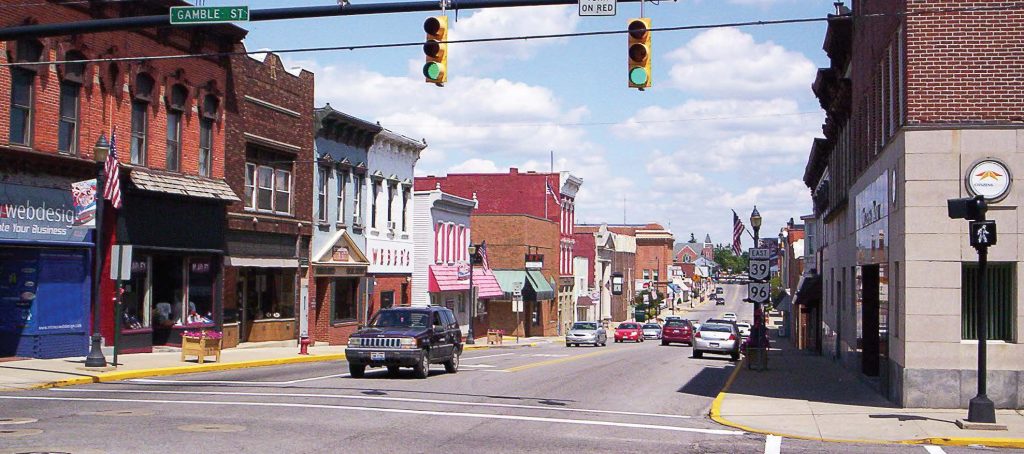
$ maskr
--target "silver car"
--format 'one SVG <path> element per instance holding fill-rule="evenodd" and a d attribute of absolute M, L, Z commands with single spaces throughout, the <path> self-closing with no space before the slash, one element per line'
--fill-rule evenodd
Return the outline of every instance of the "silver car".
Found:
<path fill-rule="evenodd" d="M 723 323 L 705 322 L 699 329 L 694 336 L 693 345 L 693 358 L 700 358 L 706 353 L 727 354 L 731 356 L 734 361 L 739 359 L 740 355 L 739 347 L 740 343 L 740 335 L 736 326 L 734 323 Z"/>
<path fill-rule="evenodd" d="M 566 346 L 571 347 L 583 344 L 590 344 L 596 346 L 606 346 L 607 342 L 607 337 L 605 329 L 597 322 L 585 321 L 575 322 L 567 333 L 565 339 Z"/>
<path fill-rule="evenodd" d="M 662 339 L 662 325 L 655 323 L 646 323 L 642 325 L 642 329 L 643 335 L 645 339 Z"/>

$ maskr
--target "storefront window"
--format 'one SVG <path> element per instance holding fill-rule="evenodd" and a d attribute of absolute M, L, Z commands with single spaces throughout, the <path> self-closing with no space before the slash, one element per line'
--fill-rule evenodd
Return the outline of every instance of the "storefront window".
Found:
<path fill-rule="evenodd" d="M 208 258 L 189 258 L 188 279 L 187 304 L 182 309 L 185 324 L 200 323 L 213 323 L 213 294 L 214 272 L 212 261 Z"/>
<path fill-rule="evenodd" d="M 250 318 L 257 320 L 264 319 L 270 319 L 293 318 L 295 297 L 294 288 L 295 271 L 287 269 L 253 269 L 248 275 L 247 280 L 248 292 L 246 296 L 248 306 L 254 313 Z"/>
<path fill-rule="evenodd" d="M 381 292 L 381 309 L 390 308 L 394 306 L 394 300 L 395 292 L 393 291 Z"/>
<path fill-rule="evenodd" d="M 127 282 L 122 299 L 123 308 L 122 315 L 122 330 L 133 330 L 151 327 L 151 296 L 148 271 L 151 267 L 149 257 L 141 256 L 133 259 L 131 265 L 131 279 Z"/>
<path fill-rule="evenodd" d="M 356 319 L 357 309 L 356 310 L 358 280 L 345 278 L 333 279 L 332 300 L 332 319 L 335 321 L 352 320 Z"/>

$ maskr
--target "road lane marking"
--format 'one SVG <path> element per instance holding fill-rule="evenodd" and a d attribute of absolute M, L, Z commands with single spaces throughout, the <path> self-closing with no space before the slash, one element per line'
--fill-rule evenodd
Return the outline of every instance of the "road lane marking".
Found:
<path fill-rule="evenodd" d="M 482 364 L 460 364 L 459 368 L 493 368 L 497 366 L 492 365 Z"/>
<path fill-rule="evenodd" d="M 774 435 L 767 435 L 765 445 L 765 454 L 780 454 L 781 451 L 782 437 Z"/>
<path fill-rule="evenodd" d="M 264 402 L 239 402 L 235 401 L 221 402 L 182 400 L 132 399 L 104 398 L 55 397 L 33 396 L 8 396 L 0 395 L 0 399 L 75 402 L 143 403 L 150 404 L 187 405 L 193 407 L 202 405 L 219 406 L 302 408 L 361 411 L 368 412 L 433 416 L 442 417 L 455 417 L 564 424 L 569 425 L 596 426 L 643 429 L 678 432 L 685 432 L 732 436 L 743 435 L 742 431 L 685 427 L 649 424 L 600 421 L 527 416 L 435 411 L 336 405 Z"/>
<path fill-rule="evenodd" d="M 929 454 L 945 454 L 945 452 L 941 447 L 932 445 L 927 445 L 923 446 Z"/>
<path fill-rule="evenodd" d="M 472 402 L 410 398 L 358 395 L 323 394 L 305 393 L 268 393 L 221 391 L 184 391 L 162 390 L 134 390 L 120 389 L 110 390 L 102 389 L 52 388 L 57 392 L 80 393 L 142 394 L 160 394 L 210 396 L 296 397 L 311 398 L 325 398 L 399 402 L 487 407 L 506 408 L 586 413 L 656 417 L 678 419 L 691 419 L 692 416 L 607 410 L 528 405 L 481 402 Z"/>
<path fill-rule="evenodd" d="M 342 374 L 337 374 L 285 381 L 252 381 L 230 380 L 185 380 L 163 379 L 147 379 L 143 378 L 127 380 L 129 382 L 147 384 L 213 384 L 220 385 L 224 384 L 231 385 L 240 385 L 244 386 L 253 385 L 286 385 L 306 382 L 331 378 L 343 378 L 351 376 L 347 373 Z"/>
<path fill-rule="evenodd" d="M 562 358 L 558 358 L 545 361 L 536 362 L 504 369 L 509 372 L 516 372 L 532 368 L 539 367 L 571 361 L 599 355 L 615 351 L 610 349 L 603 349 L 598 351 L 577 355 Z"/>
<path fill-rule="evenodd" d="M 460 361 L 464 361 L 480 359 L 487 358 L 505 356 L 510 355 L 514 355 L 514 353 L 503 353 L 501 354 L 497 354 L 480 356 L 468 357 L 462 357 L 461 356 Z"/>

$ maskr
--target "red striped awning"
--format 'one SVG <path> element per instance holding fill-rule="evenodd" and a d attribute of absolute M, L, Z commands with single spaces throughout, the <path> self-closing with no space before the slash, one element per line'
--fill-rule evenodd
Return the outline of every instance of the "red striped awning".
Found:
<path fill-rule="evenodd" d="M 459 279 L 458 266 L 444 265 L 430 265 L 429 270 L 429 292 L 464 291 L 469 290 L 469 279 Z M 473 274 L 473 284 L 478 290 L 478 298 L 490 298 L 503 297 L 504 293 L 501 289 L 493 273 L 488 269 L 480 267 L 474 267 Z"/>

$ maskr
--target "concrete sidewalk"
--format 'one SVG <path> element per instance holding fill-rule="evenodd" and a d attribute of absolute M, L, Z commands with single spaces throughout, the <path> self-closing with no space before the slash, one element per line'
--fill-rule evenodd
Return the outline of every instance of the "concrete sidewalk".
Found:
<path fill-rule="evenodd" d="M 997 410 L 997 422 L 1007 425 L 1008 431 L 961 430 L 954 421 L 967 416 L 967 409 L 936 409 L 898 408 L 885 399 L 860 378 L 825 357 L 796 350 L 788 339 L 773 339 L 773 349 L 770 354 L 769 371 L 747 370 L 744 363 L 740 363 L 713 404 L 710 417 L 719 423 L 746 431 L 802 439 L 843 442 L 954 445 L 978 445 L 1024 448 L 1024 414 L 1013 410 Z"/>
<path fill-rule="evenodd" d="M 183 363 L 179 349 L 151 353 L 123 354 L 118 356 L 118 366 L 97 370 L 84 368 L 84 357 L 49 359 L 31 359 L 0 362 L 0 392 L 116 381 L 138 378 L 300 363 L 345 360 L 345 346 L 309 346 L 309 355 L 298 355 L 299 348 L 294 341 L 271 342 L 256 344 L 242 344 L 238 347 L 221 350 L 221 362 L 214 362 L 211 356 L 202 364 L 198 364 L 195 357 L 191 356 Z M 513 336 L 512 344 L 496 345 L 486 345 L 486 338 L 477 341 L 477 345 L 465 345 L 465 351 L 499 348 L 513 348 L 534 347 L 549 340 L 523 337 L 517 345 Z M 108 353 L 107 360 L 112 362 L 112 358 Z"/>

